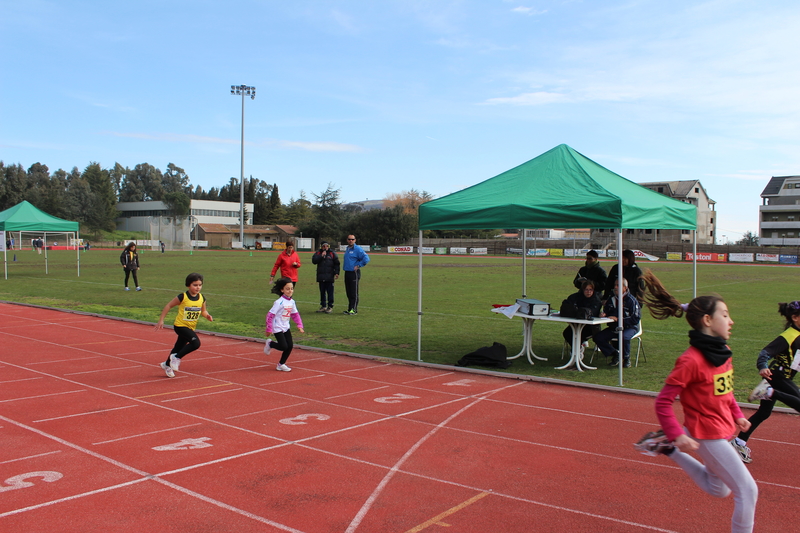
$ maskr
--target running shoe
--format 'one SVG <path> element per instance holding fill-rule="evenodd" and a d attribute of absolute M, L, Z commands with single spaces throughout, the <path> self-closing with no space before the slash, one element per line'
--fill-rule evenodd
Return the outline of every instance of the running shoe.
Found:
<path fill-rule="evenodd" d="M 170 357 L 170 361 L 169 365 L 173 371 L 178 371 L 180 366 L 180 359 L 176 357 L 176 354 L 171 354 Z"/>
<path fill-rule="evenodd" d="M 328 314 L 332 313 L 332 307 L 327 307 L 324 312 Z"/>
<path fill-rule="evenodd" d="M 663 431 L 662 429 L 654 432 L 649 432 L 643 436 L 641 440 L 633 445 L 640 453 L 650 456 L 656 456 L 660 454 L 669 455 L 675 450 L 673 443 L 669 441 Z"/>
<path fill-rule="evenodd" d="M 280 371 L 289 372 L 292 370 L 291 368 L 284 364 L 278 364 L 276 368 L 276 370 Z"/>
<path fill-rule="evenodd" d="M 756 386 L 748 397 L 748 401 L 753 402 L 757 400 L 770 400 L 772 395 L 772 388 L 767 380 L 764 379 Z"/>
<path fill-rule="evenodd" d="M 142 290 L 141 287 L 136 287 L 136 291 L 140 291 Z"/>
<path fill-rule="evenodd" d="M 737 451 L 742 462 L 748 464 L 752 462 L 751 451 L 749 447 L 745 444 L 738 444 L 735 438 L 730 441 L 733 448 Z"/>
<path fill-rule="evenodd" d="M 130 291 L 130 288 L 129 287 L 125 287 L 124 290 L 126 291 Z"/>
<path fill-rule="evenodd" d="M 169 378 L 173 378 L 176 376 L 175 375 L 171 367 L 164 362 L 161 362 L 160 365 L 161 367 Z"/>
<path fill-rule="evenodd" d="M 327 307 L 323 306 L 316 311 L 316 313 L 322 313 L 326 312 Z"/>

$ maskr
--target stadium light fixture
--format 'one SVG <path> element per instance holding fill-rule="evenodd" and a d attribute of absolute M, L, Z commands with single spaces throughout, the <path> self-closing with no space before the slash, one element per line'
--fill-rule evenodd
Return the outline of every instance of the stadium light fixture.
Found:
<path fill-rule="evenodd" d="M 242 99 L 241 140 L 241 167 L 240 190 L 240 242 L 244 247 L 244 108 L 245 96 L 250 96 L 253 101 L 257 92 L 255 87 L 244 85 L 231 85 L 231 95 L 241 95 Z"/>

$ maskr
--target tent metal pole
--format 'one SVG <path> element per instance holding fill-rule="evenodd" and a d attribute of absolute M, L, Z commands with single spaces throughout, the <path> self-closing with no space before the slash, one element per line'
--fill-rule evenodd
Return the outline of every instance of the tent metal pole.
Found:
<path fill-rule="evenodd" d="M 81 276 L 80 275 L 80 248 L 78 244 L 79 236 L 79 231 L 75 233 L 75 240 L 77 256 L 77 277 Z"/>
<path fill-rule="evenodd" d="M 697 298 L 697 233 L 696 228 L 693 232 L 693 298 Z"/>
<path fill-rule="evenodd" d="M 526 249 L 526 229 L 523 228 L 522 230 L 522 297 L 523 299 L 527 297 L 527 289 L 526 287 L 527 283 L 526 256 L 527 258 Z"/>
<path fill-rule="evenodd" d="M 419 230 L 418 261 L 418 322 L 417 345 L 417 360 L 422 362 L 421 355 L 421 344 L 422 322 L 422 254 L 423 234 L 422 230 Z"/>
<path fill-rule="evenodd" d="M 619 355 L 618 356 L 619 386 L 623 387 L 623 331 L 621 326 L 623 323 L 623 306 L 622 299 L 617 295 L 618 319 L 617 323 L 618 335 L 618 342 L 617 346 Z M 618 276 L 617 281 L 621 289 L 624 282 L 624 273 L 622 261 L 622 227 L 618 231 L 617 239 L 618 265 Z M 612 286 L 612 292 L 614 290 Z"/>
<path fill-rule="evenodd" d="M 49 274 L 48 258 L 47 243 L 47 233 L 45 230 L 44 235 L 44 240 L 45 256 L 45 260 L 46 274 Z"/>

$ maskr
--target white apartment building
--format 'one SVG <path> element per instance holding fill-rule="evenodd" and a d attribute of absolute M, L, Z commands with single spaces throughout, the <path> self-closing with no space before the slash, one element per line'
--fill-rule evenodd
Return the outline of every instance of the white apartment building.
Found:
<path fill-rule="evenodd" d="M 762 203 L 759 207 L 759 244 L 763 246 L 800 246 L 800 176 L 784 176 L 782 177 L 772 177 L 761 194 Z"/>
<path fill-rule="evenodd" d="M 148 201 L 146 202 L 119 202 L 116 207 L 121 212 L 120 216 L 116 219 L 117 229 L 124 231 L 150 231 L 150 221 L 158 217 L 169 217 L 169 208 L 162 201 Z M 190 205 L 190 212 L 192 216 L 192 226 L 203 223 L 236 225 L 240 224 L 240 204 L 236 202 L 231 202 L 200 200 L 192 199 Z M 245 203 L 245 225 L 252 225 L 254 205 L 253 203 Z"/>

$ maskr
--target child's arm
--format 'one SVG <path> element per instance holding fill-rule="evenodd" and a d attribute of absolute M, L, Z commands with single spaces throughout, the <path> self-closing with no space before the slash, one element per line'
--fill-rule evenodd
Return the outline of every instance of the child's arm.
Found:
<path fill-rule="evenodd" d="M 162 309 L 161 315 L 155 327 L 156 330 L 163 328 L 165 318 L 170 309 L 180 304 L 180 300 L 176 296 Z"/>
<path fill-rule="evenodd" d="M 304 329 L 302 320 L 298 311 L 296 307 L 295 308 L 295 312 L 290 315 L 291 319 L 294 321 L 298 328 L 299 332 L 304 333 Z"/>
<path fill-rule="evenodd" d="M 207 311 L 206 304 L 204 300 L 201 310 L 201 316 L 205 317 L 207 320 L 213 322 L 213 318 L 212 317 Z"/>
<path fill-rule="evenodd" d="M 266 314 L 265 324 L 266 322 L 265 329 L 265 334 L 268 336 L 272 334 L 273 330 L 273 325 L 275 314 L 271 310 Z"/>
<path fill-rule="evenodd" d="M 684 433 L 680 424 L 674 412 L 673 407 L 674 400 L 682 390 L 682 386 L 665 384 L 656 399 L 656 414 L 660 424 L 667 438 L 672 441 L 682 452 L 694 451 L 699 447 L 699 443 Z"/>

